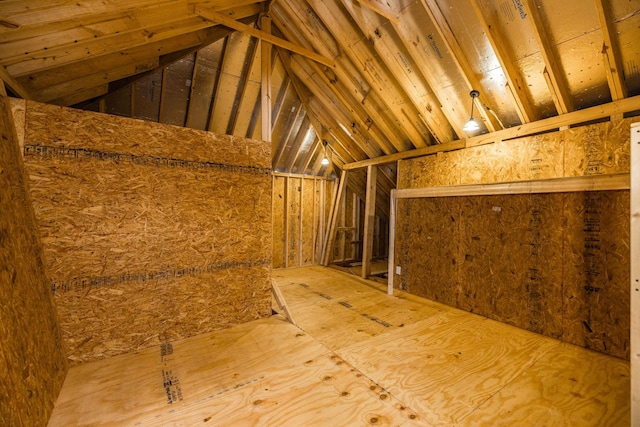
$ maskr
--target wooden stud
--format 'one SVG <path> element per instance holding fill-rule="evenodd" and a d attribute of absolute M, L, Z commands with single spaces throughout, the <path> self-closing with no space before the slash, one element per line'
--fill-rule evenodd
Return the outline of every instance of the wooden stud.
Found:
<path fill-rule="evenodd" d="M 304 240 L 303 235 L 304 231 L 303 229 L 304 207 L 304 195 L 305 187 L 304 183 L 306 178 L 300 178 L 299 197 L 299 209 L 298 234 L 299 243 L 298 241 L 297 265 L 299 267 L 303 267 L 303 246 Z"/>
<path fill-rule="evenodd" d="M 631 127 L 631 182 L 630 223 L 631 227 L 630 236 L 630 262 L 631 266 L 630 301 L 630 348 L 631 386 L 631 426 L 640 425 L 640 123 L 634 123 Z"/>
<path fill-rule="evenodd" d="M 289 233 L 289 187 L 290 179 L 286 175 L 284 183 L 284 215 L 285 215 L 283 228 L 284 230 L 284 243 L 283 247 L 284 251 L 283 255 L 284 257 L 284 268 L 288 268 L 288 261 Z"/>
<path fill-rule="evenodd" d="M 396 227 L 397 205 L 397 200 L 394 196 L 392 191 L 390 200 L 389 221 L 388 264 L 388 277 L 387 294 L 392 296 L 394 287 L 395 267 L 395 243 Z"/>
<path fill-rule="evenodd" d="M 255 37 L 303 56 L 330 67 L 335 68 L 335 64 L 333 60 L 322 56 L 310 50 L 280 38 L 256 29 L 250 26 L 243 24 L 216 12 L 211 9 L 206 7 L 196 6 L 196 13 L 208 20 L 219 23 L 225 26 L 251 35 Z"/>
<path fill-rule="evenodd" d="M 373 246 L 373 234 L 375 221 L 377 182 L 377 166 L 370 165 L 367 169 L 366 200 L 365 207 L 365 221 L 363 237 L 362 260 L 362 278 L 367 278 L 371 272 L 371 265 Z"/>
<path fill-rule="evenodd" d="M 322 263 L 324 266 L 328 266 L 331 258 L 331 252 L 335 236 L 335 231 L 339 212 L 344 191 L 349 174 L 347 170 L 343 172 L 333 203 L 332 210 L 330 216 L 329 226 L 325 240 Z"/>

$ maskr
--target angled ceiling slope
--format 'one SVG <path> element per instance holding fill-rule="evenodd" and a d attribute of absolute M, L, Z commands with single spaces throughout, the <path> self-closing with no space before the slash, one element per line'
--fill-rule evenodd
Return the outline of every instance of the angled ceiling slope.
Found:
<path fill-rule="evenodd" d="M 274 171 L 287 173 L 323 175 L 339 172 L 345 164 L 448 143 L 640 95 L 640 0 L 384 0 L 86 0 L 78 3 L 55 0 L 5 0 L 0 3 L 0 76 L 12 94 L 49 103 L 71 106 L 258 139 L 262 139 L 262 94 L 263 68 L 270 68 L 270 105 Z M 395 165 L 382 166 L 378 185 L 383 195 L 395 186 Z M 481 92 L 474 105 L 480 129 L 470 134 L 461 128 L 470 116 L 472 88 Z M 257 37 L 265 34 L 283 41 L 264 51 Z M 328 141 L 329 168 L 320 165 L 325 152 L 322 141 Z M 364 188 L 364 178 L 354 173 L 355 187 Z"/>

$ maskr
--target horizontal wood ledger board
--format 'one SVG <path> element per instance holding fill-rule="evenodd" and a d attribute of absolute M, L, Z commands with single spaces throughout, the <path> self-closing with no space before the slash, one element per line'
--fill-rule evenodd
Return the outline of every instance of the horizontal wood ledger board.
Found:
<path fill-rule="evenodd" d="M 271 189 L 270 148 L 267 143 L 155 123 L 26 102 L 23 152 L 31 186 L 31 194 L 44 247 L 45 263 L 57 304 L 69 358 L 74 364 L 145 348 L 166 339 L 179 339 L 270 315 L 271 225 Z"/>

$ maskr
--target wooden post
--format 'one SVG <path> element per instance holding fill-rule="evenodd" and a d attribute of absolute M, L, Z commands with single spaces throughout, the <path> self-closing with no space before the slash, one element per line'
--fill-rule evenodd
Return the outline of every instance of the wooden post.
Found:
<path fill-rule="evenodd" d="M 631 128 L 631 147 L 630 210 L 630 262 L 631 266 L 630 301 L 630 358 L 631 380 L 631 426 L 640 425 L 640 123 L 634 123 Z"/>
<path fill-rule="evenodd" d="M 376 193 L 377 189 L 377 166 L 370 165 L 367 169 L 367 180 L 365 208 L 364 229 L 363 238 L 362 261 L 362 278 L 367 278 L 371 272 L 371 264 L 373 245 L 373 230 L 375 222 Z"/>
<path fill-rule="evenodd" d="M 284 188 L 284 207 L 283 211 L 284 217 L 284 222 L 283 226 L 284 236 L 283 254 L 284 258 L 284 268 L 288 268 L 288 258 L 289 236 L 289 177 L 285 177 Z"/>
<path fill-rule="evenodd" d="M 392 189 L 390 193 L 390 204 L 389 227 L 389 235 L 388 272 L 388 287 L 387 291 L 388 295 L 393 295 L 395 268 L 395 234 L 396 222 L 397 200 L 395 194 L 396 190 Z"/>
<path fill-rule="evenodd" d="M 262 39 L 261 43 L 261 106 L 262 110 L 261 137 L 263 141 L 272 142 L 272 128 L 271 87 L 272 67 L 271 63 L 272 55 L 272 44 Z M 271 33 L 271 27 L 272 21 L 269 15 L 263 14 L 260 18 L 260 23 L 262 31 L 266 33 Z"/>
<path fill-rule="evenodd" d="M 304 214 L 304 184 L 305 178 L 300 178 L 299 197 L 299 211 L 298 234 L 298 252 L 297 256 L 298 262 L 298 267 L 303 267 L 303 247 L 305 239 L 304 238 L 303 222 Z"/>
<path fill-rule="evenodd" d="M 340 208 L 342 197 L 348 177 L 348 171 L 343 171 L 342 178 L 340 181 L 338 189 L 333 205 L 333 210 L 331 214 L 330 223 L 323 253 L 323 265 L 328 266 L 331 256 L 330 257 L 331 251 L 335 237 L 336 225 L 338 218 L 338 213 L 340 212 Z"/>

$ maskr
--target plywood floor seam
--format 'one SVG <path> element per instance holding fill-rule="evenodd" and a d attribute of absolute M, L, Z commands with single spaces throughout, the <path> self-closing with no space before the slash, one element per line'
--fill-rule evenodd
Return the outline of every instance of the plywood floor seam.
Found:
<path fill-rule="evenodd" d="M 629 364 L 623 361 L 401 292 L 388 297 L 385 285 L 366 281 L 330 268 L 310 267 L 274 271 L 274 277 L 298 326 L 277 315 L 216 332 L 169 343 L 151 349 L 72 367 L 49 424 L 53 427 L 62 426 L 438 426 L 629 426 Z"/>

